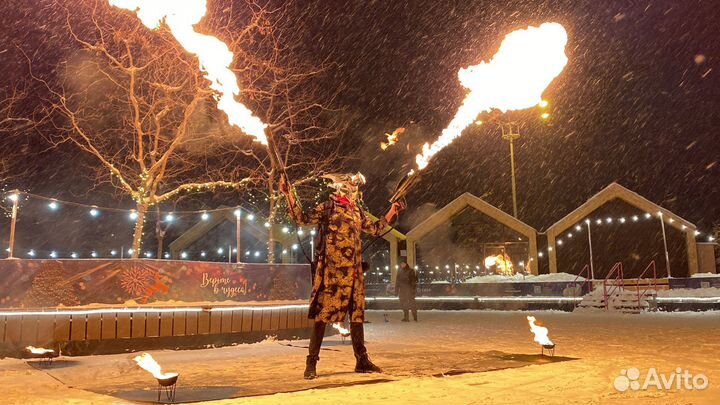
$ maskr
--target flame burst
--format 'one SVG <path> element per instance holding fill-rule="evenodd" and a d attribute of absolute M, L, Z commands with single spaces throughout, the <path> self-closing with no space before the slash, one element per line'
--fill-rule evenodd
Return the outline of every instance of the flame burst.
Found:
<path fill-rule="evenodd" d="M 534 334 L 534 341 L 542 345 L 553 345 L 553 343 L 548 337 L 548 332 L 549 332 L 547 328 L 536 324 L 536 318 L 532 316 L 526 316 L 531 330 Z"/>
<path fill-rule="evenodd" d="M 177 373 L 163 373 L 161 367 L 153 357 L 148 353 L 143 353 L 139 356 L 137 356 L 133 359 L 140 367 L 149 372 L 157 379 L 163 380 L 177 376 Z"/>
<path fill-rule="evenodd" d="M 347 329 L 343 327 L 341 323 L 336 323 L 332 324 L 332 326 L 334 329 L 338 330 L 339 333 L 346 336 L 350 334 L 350 331 Z"/>
<path fill-rule="evenodd" d="M 42 355 L 53 354 L 54 350 L 52 349 L 40 348 L 32 346 L 27 346 L 26 348 L 30 353 L 35 354 Z"/>
<path fill-rule="evenodd" d="M 206 13 L 206 0 L 109 0 L 109 4 L 116 7 L 135 12 L 139 19 L 150 29 L 158 29 L 164 21 L 171 32 L 184 49 L 196 56 L 199 60 L 201 69 L 210 83 L 210 88 L 216 92 L 216 99 L 218 108 L 227 114 L 229 123 L 240 128 L 243 132 L 254 137 L 260 143 L 267 144 L 264 130 L 266 125 L 245 106 L 234 99 L 240 94 L 240 89 L 234 74 L 229 68 L 233 60 L 234 56 L 225 43 L 215 37 L 199 33 L 194 30 L 193 26 L 199 23 Z"/>
<path fill-rule="evenodd" d="M 382 150 L 386 150 L 387 148 L 396 144 L 399 140 L 399 136 L 405 132 L 405 128 L 404 127 L 400 127 L 395 130 L 390 134 L 386 133 L 387 141 L 380 144 Z"/>
<path fill-rule="evenodd" d="M 489 269 L 495 266 L 498 273 L 505 275 L 513 275 L 513 264 L 509 256 L 500 254 L 496 256 L 489 256 L 484 259 L 485 268 Z"/>
<path fill-rule="evenodd" d="M 502 111 L 526 109 L 542 102 L 542 93 L 554 78 L 562 71 L 568 60 L 564 52 L 567 41 L 567 34 L 563 26 L 557 23 L 545 23 L 537 27 L 530 27 L 512 32 L 505 37 L 498 51 L 490 62 L 485 62 L 459 70 L 458 75 L 460 82 L 469 92 L 449 126 L 443 130 L 441 136 L 431 145 L 426 143 L 421 154 L 417 155 L 416 162 L 420 171 L 426 167 L 433 156 L 461 135 L 462 131 L 474 122 L 480 113 L 496 109 Z"/>

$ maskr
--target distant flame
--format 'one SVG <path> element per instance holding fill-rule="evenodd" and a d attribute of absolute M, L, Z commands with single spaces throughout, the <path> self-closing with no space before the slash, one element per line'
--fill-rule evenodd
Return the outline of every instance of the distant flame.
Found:
<path fill-rule="evenodd" d="M 386 133 L 387 138 L 387 142 L 385 142 L 381 143 L 381 150 L 385 150 L 389 147 L 394 145 L 398 142 L 399 138 L 399 136 L 405 132 L 405 128 L 404 127 L 400 127 L 395 130 L 390 134 Z"/>
<path fill-rule="evenodd" d="M 549 332 L 547 328 L 536 324 L 536 318 L 532 316 L 526 316 L 531 330 L 534 334 L 534 341 L 541 345 L 553 345 L 553 343 L 548 337 L 548 332 Z"/>
<path fill-rule="evenodd" d="M 331 325 L 334 329 L 338 330 L 339 333 L 343 335 L 349 335 L 350 333 L 351 332 L 347 329 L 343 327 L 341 323 L 335 323 Z"/>
<path fill-rule="evenodd" d="M 496 109 L 502 111 L 526 109 L 542 102 L 542 93 L 554 78 L 562 71 L 568 60 L 564 52 L 567 41 L 567 34 L 563 26 L 557 23 L 545 23 L 537 27 L 530 27 L 512 32 L 505 37 L 498 51 L 490 62 L 485 62 L 459 70 L 458 75 L 461 83 L 469 92 L 449 126 L 443 130 L 441 136 L 432 144 L 424 144 L 422 153 L 416 156 L 416 162 L 420 171 L 426 167 L 433 156 L 461 135 L 462 131 L 474 122 L 480 113 Z"/>
<path fill-rule="evenodd" d="M 164 20 L 178 42 L 189 52 L 195 55 L 199 60 L 201 69 L 210 83 L 210 88 L 217 92 L 216 100 L 218 108 L 227 114 L 229 123 L 238 127 L 247 134 L 255 137 L 257 141 L 263 144 L 267 143 L 264 131 L 266 125 L 245 106 L 234 99 L 241 93 L 235 75 L 229 68 L 233 60 L 233 54 L 229 49 L 226 44 L 215 37 L 199 33 L 194 30 L 193 26 L 199 23 L 206 13 L 206 0 L 109 0 L 110 5 L 135 12 L 144 25 L 151 29 L 157 29 Z"/>
<path fill-rule="evenodd" d="M 500 254 L 496 256 L 489 256 L 484 259 L 485 268 L 489 269 L 496 265 L 497 272 L 501 274 L 508 275 L 513 275 L 513 264 L 509 256 Z"/>
<path fill-rule="evenodd" d="M 32 346 L 27 346 L 26 349 L 27 350 L 32 353 L 35 354 L 41 355 L 46 354 L 50 354 L 54 353 L 54 350 L 52 349 L 40 348 Z"/>
<path fill-rule="evenodd" d="M 163 380 L 174 377 L 178 375 L 177 373 L 163 373 L 161 367 L 153 357 L 148 353 L 143 353 L 139 356 L 136 356 L 133 360 L 142 368 L 147 371 L 151 373 L 155 378 Z"/>

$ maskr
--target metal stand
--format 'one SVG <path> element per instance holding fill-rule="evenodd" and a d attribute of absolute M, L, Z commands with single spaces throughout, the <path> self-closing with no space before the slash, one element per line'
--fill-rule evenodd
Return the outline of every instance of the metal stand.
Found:
<path fill-rule="evenodd" d="M 157 403 L 164 403 L 161 400 L 162 393 L 164 392 L 167 399 L 170 403 L 174 403 L 175 399 L 178 375 L 169 378 L 163 379 L 157 379 L 158 383 L 157 392 Z"/>
<path fill-rule="evenodd" d="M 555 344 L 551 344 L 553 345 L 541 345 L 541 356 L 544 356 L 545 354 L 545 350 L 547 350 L 550 357 L 552 357 L 554 356 L 555 348 Z"/>

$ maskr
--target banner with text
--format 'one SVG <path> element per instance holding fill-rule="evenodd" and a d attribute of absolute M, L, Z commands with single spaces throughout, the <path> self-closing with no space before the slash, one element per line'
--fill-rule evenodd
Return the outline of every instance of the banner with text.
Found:
<path fill-rule="evenodd" d="M 309 264 L 262 264 L 176 261 L 166 260 L 99 260 L 0 260 L 0 308 L 24 308 L 86 305 L 91 304 L 121 304 L 132 301 L 142 305 L 160 301 L 201 302 L 291 300 L 308 298 L 311 290 Z"/>

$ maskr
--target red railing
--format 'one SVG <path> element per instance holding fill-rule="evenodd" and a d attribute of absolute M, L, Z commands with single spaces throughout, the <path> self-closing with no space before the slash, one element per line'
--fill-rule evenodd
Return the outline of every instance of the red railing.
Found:
<path fill-rule="evenodd" d="M 573 281 L 573 298 L 577 298 L 578 291 L 582 294 L 582 289 L 584 285 L 590 282 L 590 289 L 592 292 L 592 284 L 590 278 L 590 267 L 586 264 L 581 270 Z M 584 281 L 580 285 L 578 289 L 578 279 L 584 275 L 585 273 Z"/>
<path fill-rule="evenodd" d="M 618 289 L 622 291 L 624 288 L 624 284 L 623 267 L 622 262 L 617 262 L 611 269 L 610 271 L 603 281 L 603 293 L 605 305 L 606 310 L 609 309 L 609 297 Z M 608 289 L 608 280 L 614 280 L 614 283 L 610 285 L 610 289 Z"/>
<path fill-rule="evenodd" d="M 640 275 L 637 279 L 637 293 L 638 307 L 641 308 L 641 300 L 651 288 L 657 291 L 657 274 L 655 261 L 653 259 L 648 265 Z M 648 284 L 642 292 L 639 284 L 641 280 L 650 269 L 652 276 L 652 280 L 651 284 Z"/>

